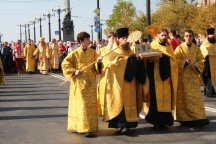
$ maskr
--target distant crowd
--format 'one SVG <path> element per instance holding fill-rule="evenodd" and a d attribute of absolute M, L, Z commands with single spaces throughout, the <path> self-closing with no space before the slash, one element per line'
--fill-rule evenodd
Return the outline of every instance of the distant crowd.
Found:
<path fill-rule="evenodd" d="M 24 50 L 27 44 L 30 44 L 27 42 L 22 42 L 18 40 L 17 42 L 10 42 L 10 43 L 6 41 L 0 43 L 0 55 L 2 62 L 5 75 L 6 74 L 13 73 L 17 73 L 19 74 L 26 71 L 25 66 L 26 60 L 23 52 L 26 50 Z M 63 60 L 67 55 L 69 53 L 79 47 L 79 43 L 77 42 L 70 41 L 64 42 L 61 40 L 56 40 L 55 43 L 57 45 L 60 52 L 59 59 L 58 58 L 59 64 L 58 71 L 61 71 L 61 69 L 60 65 Z M 89 47 L 95 50 L 97 50 L 101 48 L 102 47 L 106 46 L 108 42 L 105 40 L 104 39 L 102 40 L 99 39 L 98 41 L 92 41 Z M 19 71 L 18 67 L 21 67 L 16 64 L 16 58 L 21 58 L 23 59 L 22 65 L 20 70 Z M 29 39 L 31 45 L 33 45 L 35 49 L 36 50 L 40 42 L 36 43 L 33 40 Z M 54 42 L 47 42 L 46 45 L 47 45 L 49 49 L 53 43 Z M 37 61 L 35 61 L 35 70 L 37 70 Z M 20 55 L 18 54 L 19 50 L 18 49 L 20 48 L 21 53 Z"/>

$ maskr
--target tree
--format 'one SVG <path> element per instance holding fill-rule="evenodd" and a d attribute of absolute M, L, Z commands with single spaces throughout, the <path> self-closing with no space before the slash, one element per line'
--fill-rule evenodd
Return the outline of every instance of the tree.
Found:
<path fill-rule="evenodd" d="M 110 31 L 115 31 L 119 28 L 124 27 L 128 27 L 132 32 L 134 29 L 134 25 L 135 17 L 137 17 L 136 10 L 136 9 L 133 4 L 132 1 L 117 0 L 117 2 L 115 6 L 114 4 L 113 13 L 109 16 L 109 20 L 106 22 L 107 26 L 107 30 L 106 28 L 105 33 L 108 33 Z"/>
<path fill-rule="evenodd" d="M 142 32 L 144 37 L 145 36 L 146 36 L 145 28 L 146 26 L 146 15 L 143 13 L 145 12 L 139 11 L 136 17 L 135 18 L 133 26 L 133 29 L 131 30 L 136 31 L 137 30 Z"/>
<path fill-rule="evenodd" d="M 199 7 L 199 13 L 195 19 L 194 20 L 196 24 L 192 25 L 192 29 L 197 33 L 202 34 L 206 34 L 206 29 L 212 27 L 216 28 L 216 14 L 215 16 L 216 10 L 216 4 L 209 4 L 211 5 L 203 6 Z"/>
<path fill-rule="evenodd" d="M 199 13 L 198 8 L 196 3 L 192 3 L 192 4 L 184 0 L 176 0 L 171 2 L 169 1 L 165 1 L 163 0 L 163 1 L 160 6 L 159 9 L 152 14 L 152 24 L 160 28 L 169 28 L 167 29 L 173 28 L 180 32 L 181 34 L 186 29 L 191 29 L 193 24 L 194 24 L 194 20 Z"/>

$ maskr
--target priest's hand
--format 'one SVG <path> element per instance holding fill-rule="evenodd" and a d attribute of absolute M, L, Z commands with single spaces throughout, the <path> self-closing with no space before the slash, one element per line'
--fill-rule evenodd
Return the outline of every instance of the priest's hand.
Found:
<path fill-rule="evenodd" d="M 101 63 L 103 59 L 102 55 L 101 57 L 100 55 L 97 59 L 97 63 Z"/>
<path fill-rule="evenodd" d="M 138 54 L 137 52 L 136 56 L 137 60 L 141 60 L 142 58 L 141 54 Z"/>
<path fill-rule="evenodd" d="M 189 59 L 187 59 L 186 62 L 188 65 L 191 65 L 191 60 Z"/>
<path fill-rule="evenodd" d="M 76 77 L 77 76 L 82 74 L 82 71 L 80 70 L 76 70 L 75 73 Z"/>
<path fill-rule="evenodd" d="M 160 51 L 159 53 L 158 51 L 157 56 L 159 58 L 163 57 L 163 55 Z"/>

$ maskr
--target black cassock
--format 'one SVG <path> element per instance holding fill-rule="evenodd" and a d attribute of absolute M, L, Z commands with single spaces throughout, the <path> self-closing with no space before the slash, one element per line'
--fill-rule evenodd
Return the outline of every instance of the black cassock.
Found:
<path fill-rule="evenodd" d="M 149 78 L 150 97 L 150 102 L 149 111 L 145 118 L 147 122 L 152 124 L 155 125 L 167 125 L 172 126 L 173 124 L 173 120 L 172 113 L 170 112 L 158 112 L 157 107 L 157 103 L 155 91 L 155 87 L 154 70 L 154 61 L 150 62 L 148 60 L 147 69 L 147 74 Z M 159 71 L 161 79 L 164 81 L 171 76 L 171 72 L 170 59 L 169 57 L 163 54 L 162 58 L 159 59 Z"/>
<path fill-rule="evenodd" d="M 131 82 L 133 79 L 135 77 L 137 81 L 141 84 L 145 84 L 146 78 L 146 72 L 144 62 L 144 60 L 138 61 L 135 54 L 134 54 L 130 56 L 129 56 L 126 67 L 125 72 L 124 78 L 126 81 Z M 124 106 L 120 114 L 114 118 L 108 121 L 109 122 L 108 127 L 111 128 L 133 128 L 138 126 L 138 122 L 127 122 L 126 119 L 124 110 Z"/>
<path fill-rule="evenodd" d="M 210 67 L 209 61 L 209 57 L 208 54 L 205 58 L 204 69 L 203 74 L 202 72 L 203 81 L 206 86 L 207 87 L 209 92 L 208 93 L 206 89 L 204 89 L 204 95 L 208 97 L 212 97 L 212 96 L 216 95 L 215 90 L 212 84 L 211 78 Z"/>

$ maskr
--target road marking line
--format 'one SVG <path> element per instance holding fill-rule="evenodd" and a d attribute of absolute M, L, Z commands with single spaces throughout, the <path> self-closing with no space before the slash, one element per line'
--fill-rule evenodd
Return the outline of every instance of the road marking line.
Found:
<path fill-rule="evenodd" d="M 208 111 L 216 113 L 216 109 L 215 108 L 205 107 L 205 110 Z"/>
<path fill-rule="evenodd" d="M 64 80 L 62 81 L 66 80 L 66 78 L 62 76 L 57 74 L 51 73 L 51 77 L 52 76 L 59 79 Z M 216 109 L 214 108 L 209 107 L 205 107 L 205 110 L 208 111 L 216 113 Z M 139 117 L 143 119 L 145 119 L 145 115 L 139 114 Z"/>
<path fill-rule="evenodd" d="M 207 109 L 215 110 L 216 112 L 216 109 L 214 108 L 208 107 L 204 107 Z"/>
<path fill-rule="evenodd" d="M 67 79 L 63 78 L 65 77 L 55 74 L 52 73 L 51 76 L 52 76 L 59 79 L 63 80 L 63 81 Z"/>

